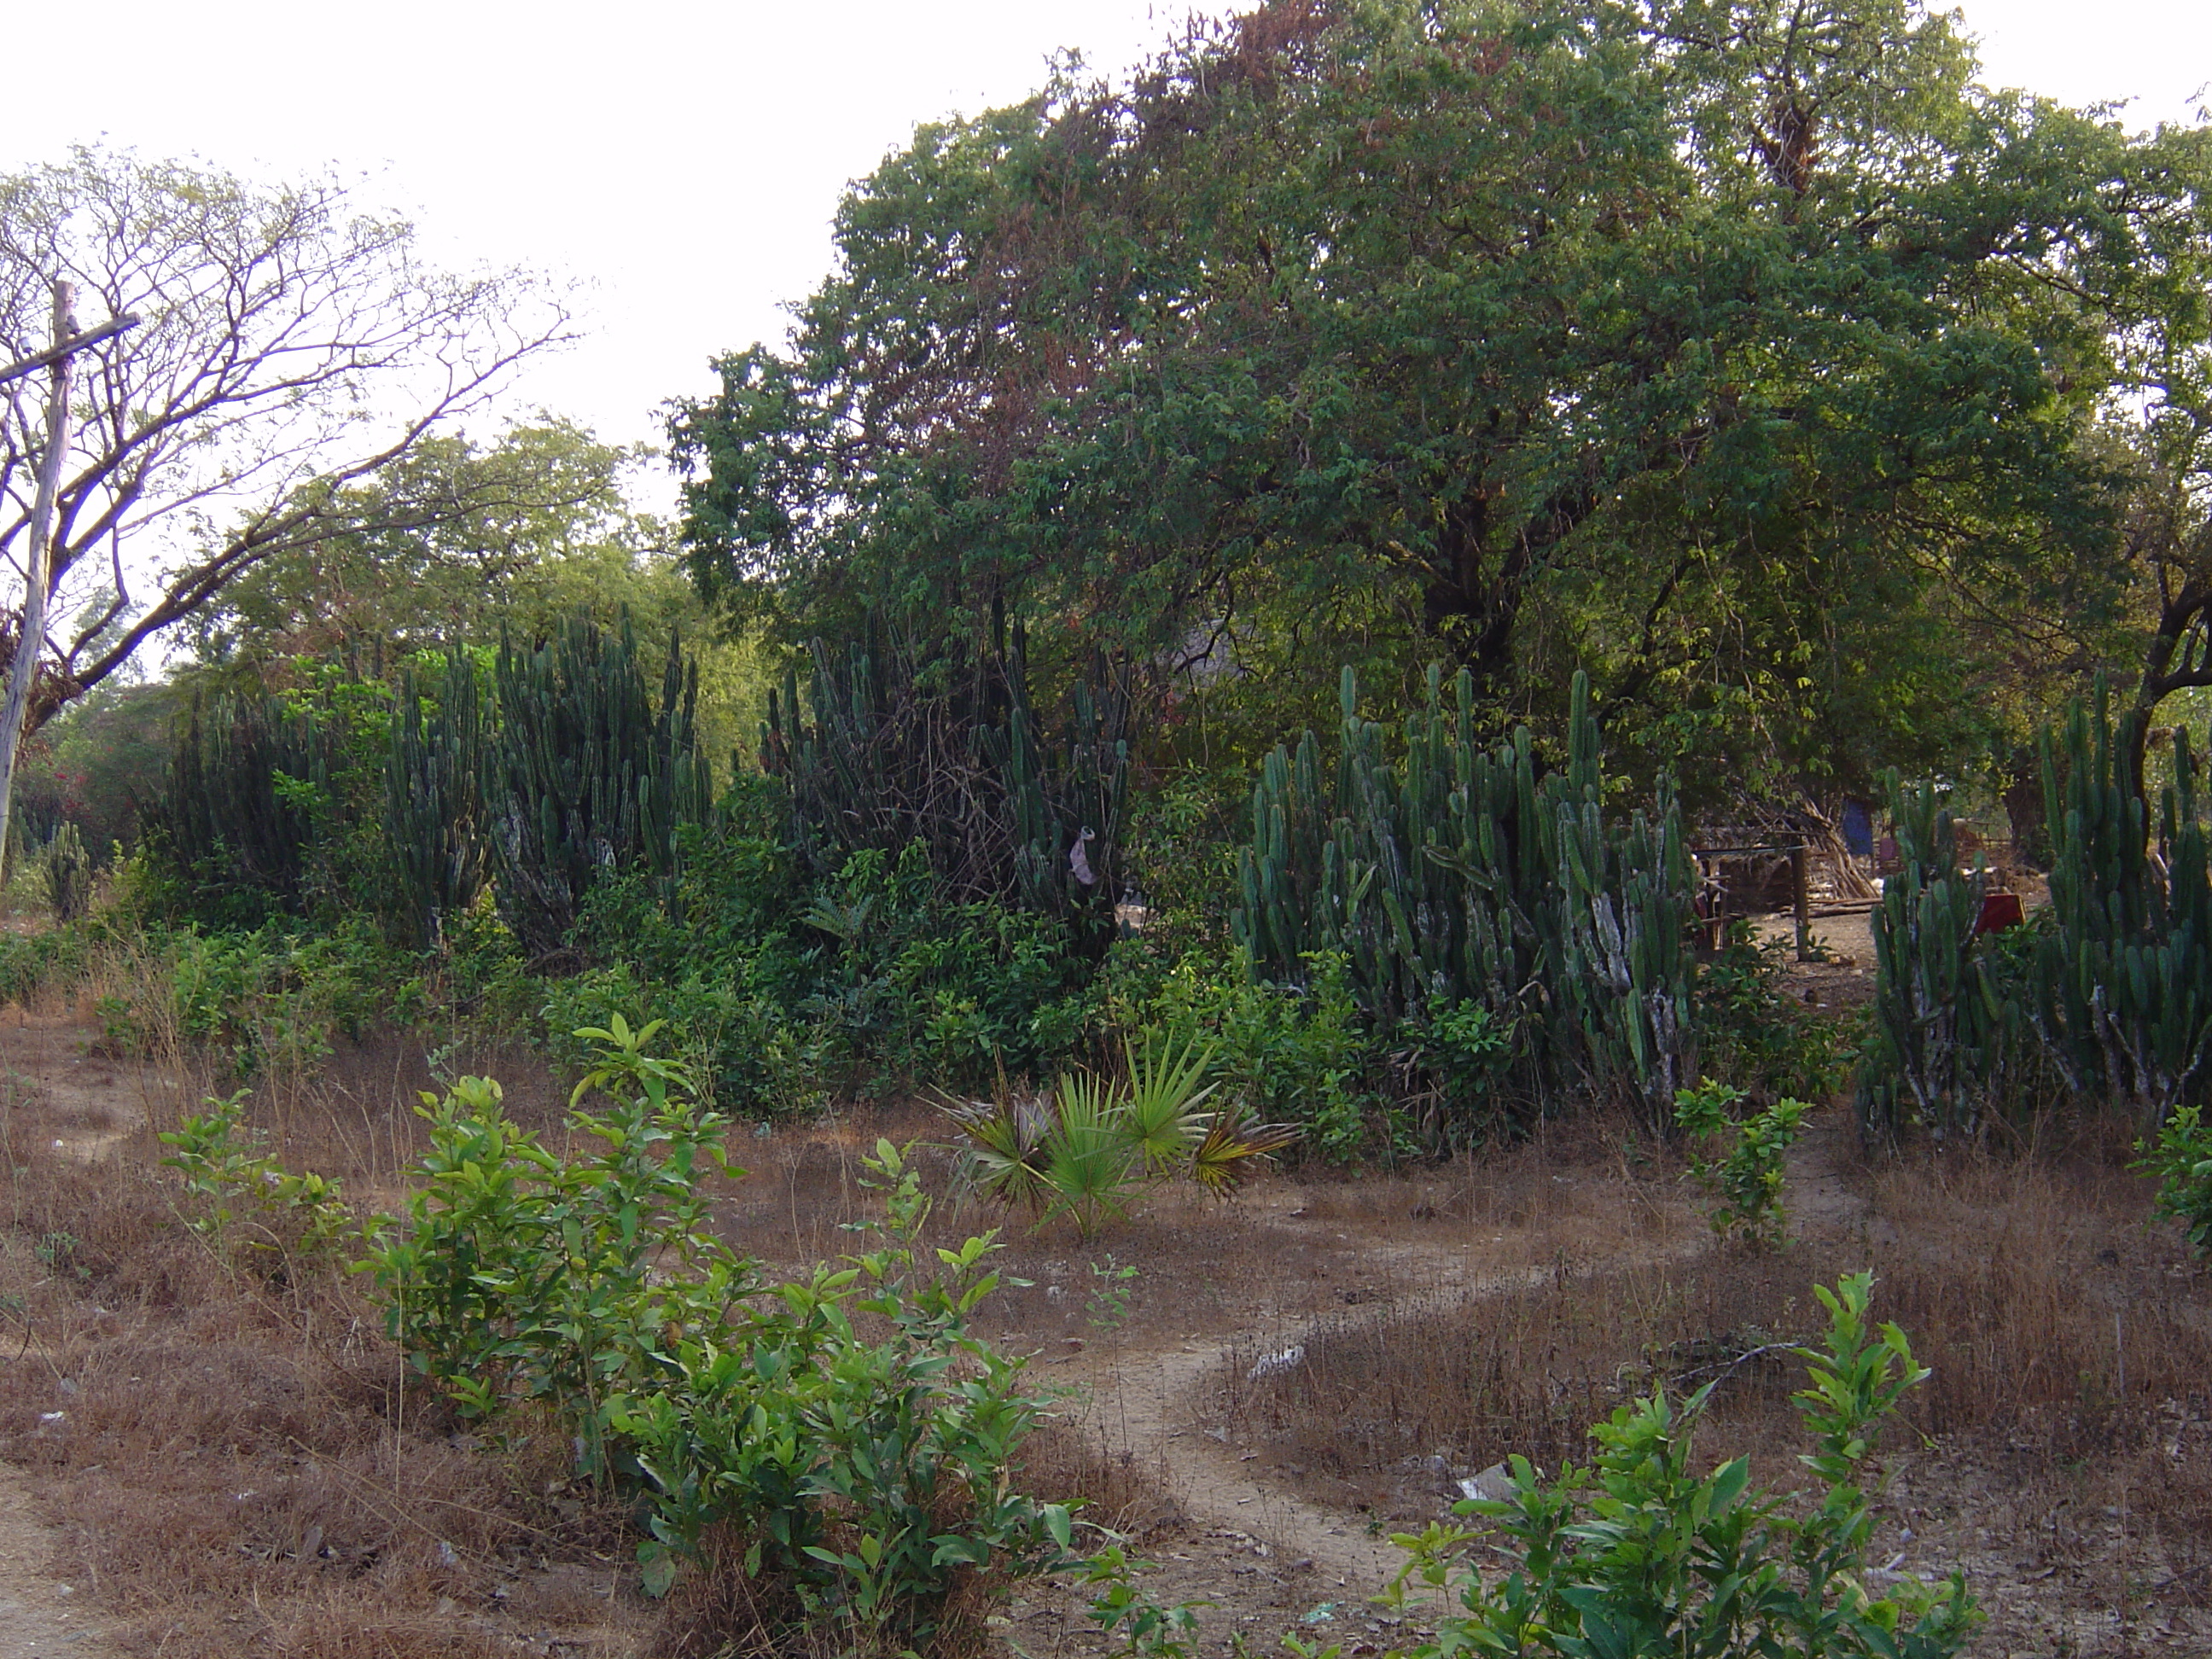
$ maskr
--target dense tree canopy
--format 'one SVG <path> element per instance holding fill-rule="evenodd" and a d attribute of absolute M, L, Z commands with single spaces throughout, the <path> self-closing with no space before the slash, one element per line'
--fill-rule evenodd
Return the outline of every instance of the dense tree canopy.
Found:
<path fill-rule="evenodd" d="M 1670 759 L 1702 755 L 1771 764 L 1808 783 L 1847 781 L 1891 759 L 1931 763 L 1988 736 L 1990 701 L 1963 691 L 2004 677 L 2021 640 L 2095 627 L 2119 602 L 2110 464 L 2087 434 L 2108 380 L 2113 316 L 2100 275 L 2126 267 L 2162 182 L 2114 125 L 2042 101 L 1984 90 L 1951 21 L 1895 0 L 1481 3 L 1279 0 L 1180 45 L 1120 90 L 1064 76 L 1030 103 L 921 131 L 843 204 L 838 270 L 805 307 L 787 350 L 757 347 L 723 361 L 721 392 L 677 416 L 694 575 L 726 605 L 811 632 L 852 627 L 872 608 L 981 618 L 998 609 L 1160 670 L 1201 655 L 1269 662 L 1274 716 L 1328 684 L 1335 660 L 1464 664 L 1501 715 L 1554 714 L 1570 669 L 1588 666 L 1614 738 Z"/>
<path fill-rule="evenodd" d="M 299 654 L 374 649 L 395 654 L 465 641 L 495 641 L 502 623 L 532 635 L 581 605 L 611 623 L 619 605 L 651 612 L 685 600 L 679 580 L 665 580 L 653 569 L 659 528 L 628 507 L 621 477 L 632 456 L 563 422 L 516 427 L 487 447 L 459 434 L 427 439 L 379 477 L 345 491 L 333 505 L 350 520 L 317 544 L 275 554 L 230 587 L 194 626 L 203 659 L 261 664 Z M 416 499 L 452 504 L 442 513 L 411 514 L 406 505 Z"/>

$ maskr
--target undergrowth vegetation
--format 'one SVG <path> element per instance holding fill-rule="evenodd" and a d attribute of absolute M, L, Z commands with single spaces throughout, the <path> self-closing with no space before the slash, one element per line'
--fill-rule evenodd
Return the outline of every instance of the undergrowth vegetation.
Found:
<path fill-rule="evenodd" d="M 733 1176 L 718 1147 L 727 1121 L 699 1103 L 681 1064 L 650 1053 L 658 1023 L 635 1030 L 621 1018 L 576 1036 L 594 1045 L 595 1064 L 573 1093 L 567 1139 L 593 1150 L 561 1154 L 504 1115 L 497 1082 L 467 1076 L 422 1105 L 428 1135 L 402 1213 L 351 1221 L 331 1182 L 289 1171 L 246 1139 L 235 1099 L 215 1103 L 162 1138 L 185 1180 L 186 1224 L 217 1247 L 276 1250 L 291 1273 L 343 1262 L 368 1280 L 394 1346 L 443 1407 L 495 1444 L 550 1431 L 574 1450 L 568 1478 L 642 1508 L 645 1535 L 636 1548 L 647 1594 L 665 1596 L 685 1571 L 738 1572 L 750 1625 L 726 1635 L 774 1644 L 791 1630 L 839 1631 L 854 1651 L 959 1650 L 1011 1580 L 1071 1561 L 1071 1511 L 1009 1488 L 1006 1475 L 1046 1402 L 1023 1389 L 1023 1365 L 969 1334 L 969 1314 L 995 1287 L 990 1234 L 933 1252 L 921 1243 L 933 1204 L 896 1147 L 881 1140 L 864 1164 L 882 1207 L 845 1263 L 779 1284 L 708 1231 L 711 1178 Z M 305 1218 L 281 1236 L 263 1223 L 269 1215 Z"/>

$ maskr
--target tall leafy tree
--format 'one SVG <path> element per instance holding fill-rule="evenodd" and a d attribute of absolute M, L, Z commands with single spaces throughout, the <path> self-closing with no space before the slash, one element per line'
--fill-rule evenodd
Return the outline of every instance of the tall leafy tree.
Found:
<path fill-rule="evenodd" d="M 1326 655 L 1351 640 L 1468 665 L 1502 716 L 1547 712 L 1576 663 L 1592 668 L 1609 730 L 1660 755 L 1751 755 L 1811 777 L 1954 747 L 1975 733 L 1957 714 L 1964 610 L 2050 618 L 2104 602 L 2112 580 L 2106 471 L 2077 439 L 2107 349 L 2103 319 L 2075 297 L 2067 272 L 2131 234 L 2119 133 L 2085 115 L 1977 87 L 1972 54 L 1948 20 L 1899 0 L 1278 0 L 1217 29 L 1196 31 L 1120 89 L 1064 76 L 1026 105 L 925 130 L 843 204 L 837 270 L 803 309 L 790 343 L 726 358 L 721 391 L 676 416 L 692 571 L 711 593 L 819 629 L 884 604 L 978 617 L 997 606 L 1158 665 L 1291 629 Z"/>

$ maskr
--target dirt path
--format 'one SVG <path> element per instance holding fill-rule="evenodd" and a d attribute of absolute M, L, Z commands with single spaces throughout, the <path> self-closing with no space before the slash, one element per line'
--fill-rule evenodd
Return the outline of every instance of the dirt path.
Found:
<path fill-rule="evenodd" d="M 57 1149 L 88 1162 L 105 1157 L 140 1132 L 179 1085 L 155 1068 L 88 1056 L 85 1028 L 67 1017 L 27 1015 L 18 1006 L 0 1009 L 0 1031 L 5 1031 L 7 1082 L 38 1097 L 40 1131 Z M 0 1659 L 109 1659 L 114 1652 L 100 1625 L 76 1603 L 74 1587 L 49 1577 L 55 1536 L 37 1517 L 30 1480 L 20 1468 L 0 1462 Z"/>
<path fill-rule="evenodd" d="M 52 1553 L 52 1534 L 34 1516 L 29 1483 L 21 1471 L 0 1462 L 0 1659 L 109 1659 L 113 1652 L 102 1630 L 74 1604 L 73 1589 L 46 1576 Z"/>
<path fill-rule="evenodd" d="M 1174 1347 L 1114 1356 L 1109 1348 L 1086 1372 L 1091 1426 L 1111 1446 L 1167 1471 L 1189 1520 L 1203 1531 L 1249 1534 L 1280 1555 L 1281 1566 L 1311 1571 L 1318 1595 L 1340 1588 L 1365 1597 L 1389 1581 L 1404 1559 L 1383 1533 L 1371 1533 L 1347 1511 L 1310 1502 L 1266 1479 L 1259 1451 L 1249 1449 L 1210 1419 L 1209 1396 L 1218 1392 L 1224 1367 L 1255 1364 L 1243 1356 L 1261 1352 L 1260 1364 L 1295 1364 L 1310 1332 L 1324 1329 L 1339 1337 L 1350 1328 L 1403 1316 L 1404 1302 L 1378 1299 L 1364 1315 L 1334 1312 L 1286 1327 L 1276 1322 Z M 1400 1250 L 1390 1265 L 1420 1275 L 1423 1301 L 1448 1301 L 1500 1294 L 1543 1284 L 1556 1272 L 1550 1265 L 1480 1273 L 1445 1252 Z M 1622 1250 L 1618 1261 L 1682 1260 L 1711 1244 L 1695 1237 L 1659 1249 Z"/>
<path fill-rule="evenodd" d="M 1385 1536 L 1371 1533 L 1346 1510 L 1308 1501 L 1269 1479 L 1261 1453 L 1232 1439 L 1210 1407 L 1228 1365 L 1249 1365 L 1255 1354 L 1289 1355 L 1322 1328 L 1340 1336 L 1348 1327 L 1402 1316 L 1404 1302 L 1383 1297 L 1361 1313 L 1334 1310 L 1294 1322 L 1272 1318 L 1177 1345 L 1121 1351 L 1103 1344 L 1077 1373 L 1090 1398 L 1091 1431 L 1118 1451 L 1167 1472 L 1189 1522 L 1202 1533 L 1234 1537 L 1245 1533 L 1279 1554 L 1282 1567 L 1308 1567 L 1316 1600 L 1339 1589 L 1370 1595 L 1396 1573 L 1403 1558 Z M 1852 1158 L 1850 1113 L 1837 1108 L 1815 1115 L 1790 1155 L 1790 1194 L 1793 1231 L 1807 1235 L 1846 1236 L 1866 1226 L 1866 1203 L 1849 1188 L 1842 1171 Z M 1421 1301 L 1444 1301 L 1501 1294 L 1542 1284 L 1555 1270 L 1547 1264 L 1504 1271 L 1476 1267 L 1454 1249 L 1396 1248 L 1378 1251 L 1373 1260 L 1386 1277 L 1419 1285 Z M 1622 1248 L 1586 1266 L 1684 1260 L 1711 1246 L 1709 1237 L 1693 1235 L 1668 1244 L 1622 1238 Z"/>
<path fill-rule="evenodd" d="M 69 1016 L 27 1014 L 19 1006 L 0 1008 L 0 1041 L 4 1041 L 6 1076 L 40 1097 L 39 1118 L 58 1149 L 88 1161 L 107 1154 L 155 1120 L 170 1120 L 177 1109 L 182 1082 L 160 1067 L 133 1061 L 120 1061 L 88 1052 L 88 1040 L 95 1034 Z"/>

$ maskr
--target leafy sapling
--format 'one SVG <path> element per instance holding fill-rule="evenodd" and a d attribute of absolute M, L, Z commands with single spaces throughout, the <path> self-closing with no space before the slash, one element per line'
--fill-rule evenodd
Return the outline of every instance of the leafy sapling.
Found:
<path fill-rule="evenodd" d="M 1816 1291 L 1831 1319 L 1823 1346 L 1800 1350 L 1810 1383 L 1794 1398 L 1815 1449 L 1800 1459 L 1826 1488 L 1809 1513 L 1748 1485 L 1748 1460 L 1735 1457 L 1699 1474 L 1692 1434 L 1713 1394 L 1711 1383 L 1679 1405 L 1661 1390 L 1620 1408 L 1592 1431 L 1600 1449 L 1594 1463 L 1544 1480 L 1523 1457 L 1511 1459 L 1513 1493 L 1503 1501 L 1470 1500 L 1455 1509 L 1483 1526 L 1438 1523 L 1397 1540 L 1410 1557 L 1388 1594 L 1396 1606 L 1441 1595 L 1446 1608 L 1408 1659 L 1485 1653 L 1608 1659 L 1745 1659 L 1784 1652 L 1815 1659 L 1945 1659 L 1961 1651 L 1981 1614 L 1958 1573 L 1939 1585 L 1897 1577 L 1879 1599 L 1865 1585 L 1874 1517 L 1857 1475 L 1881 1428 L 1907 1392 L 1927 1376 L 1897 1326 L 1872 1327 L 1867 1316 L 1872 1279 L 1863 1273 Z M 1473 1565 L 1471 1548 L 1494 1545 L 1513 1562 L 1504 1578 L 1490 1583 Z"/>
<path fill-rule="evenodd" d="M 1786 1233 L 1788 1214 L 1782 1203 L 1788 1152 L 1798 1136 L 1808 1103 L 1791 1098 L 1780 1099 L 1764 1111 L 1740 1119 L 1735 1114 L 1744 1091 L 1720 1083 L 1709 1082 L 1676 1092 L 1676 1120 L 1686 1132 L 1709 1143 L 1733 1136 L 1733 1146 L 1716 1163 L 1692 1151 L 1688 1161 L 1689 1174 L 1705 1191 L 1711 1203 L 1707 1216 L 1715 1232 L 1758 1249 L 1780 1244 Z"/>
<path fill-rule="evenodd" d="M 2192 1250 L 2200 1256 L 2212 1256 L 2212 1127 L 2201 1122 L 2201 1107 L 2191 1105 L 2175 1109 L 2154 1140 L 2138 1141 L 2136 1148 L 2141 1156 L 2134 1170 L 2160 1178 L 2160 1185 L 2154 1203 L 2155 1212 L 2181 1223 Z"/>

